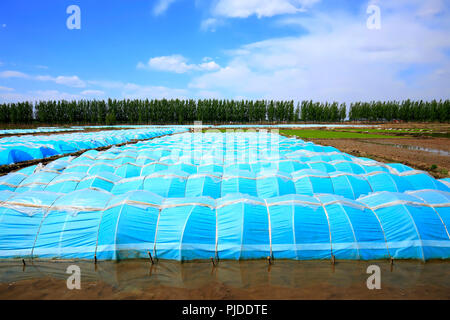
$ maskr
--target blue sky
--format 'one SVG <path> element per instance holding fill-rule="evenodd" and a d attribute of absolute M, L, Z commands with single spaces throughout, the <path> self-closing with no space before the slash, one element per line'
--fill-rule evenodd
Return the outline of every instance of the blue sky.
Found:
<path fill-rule="evenodd" d="M 225 98 L 317 100 L 349 102 L 359 100 L 386 99 L 450 99 L 450 3 L 444 0 L 373 0 L 369 1 L 351 0 L 133 0 L 123 1 L 3 0 L 0 5 L 0 102 L 49 99 L 158 98 Z M 69 16 L 65 11 L 69 5 L 78 5 L 81 11 L 81 30 L 69 30 L 65 24 Z M 366 23 L 371 14 L 366 12 L 369 5 L 376 5 L 381 12 L 380 29 L 369 29 Z"/>

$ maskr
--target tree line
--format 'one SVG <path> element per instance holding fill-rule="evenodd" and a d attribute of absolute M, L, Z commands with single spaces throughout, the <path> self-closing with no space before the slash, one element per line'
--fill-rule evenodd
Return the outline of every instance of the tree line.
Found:
<path fill-rule="evenodd" d="M 353 121 L 357 120 L 362 121 L 391 121 L 395 120 L 425 122 L 450 122 L 450 100 L 442 100 L 438 101 L 434 100 L 430 101 L 412 101 L 408 99 L 400 102 L 396 101 L 392 101 L 382 102 L 378 101 L 370 102 L 359 102 L 351 104 L 349 115 L 349 120 Z"/>
<path fill-rule="evenodd" d="M 258 123 L 277 122 L 290 123 L 303 121 L 308 122 L 343 122 L 347 117 L 347 107 L 345 103 L 303 101 L 296 104 L 292 101 L 257 100 L 222 100 L 216 99 L 190 100 L 168 99 L 154 100 L 107 99 L 103 100 L 50 101 L 7 103 L 0 104 L 0 124 L 25 124 L 38 123 L 54 125 L 91 124 L 103 124 L 110 125 L 123 123 L 134 124 L 184 124 L 199 121 L 206 123 Z M 394 120 L 415 121 L 435 121 L 448 122 L 450 114 L 450 100 L 428 102 L 407 100 L 400 102 L 358 102 L 350 104 L 349 121 L 390 121 Z"/>

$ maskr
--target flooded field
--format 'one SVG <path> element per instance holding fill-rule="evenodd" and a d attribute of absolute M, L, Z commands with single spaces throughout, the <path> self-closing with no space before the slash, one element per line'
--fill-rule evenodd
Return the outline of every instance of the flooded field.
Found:
<path fill-rule="evenodd" d="M 402 141 L 394 143 L 390 143 L 387 141 L 378 142 L 380 141 L 370 141 L 370 143 L 375 144 L 388 146 L 392 146 L 396 148 L 399 148 L 416 151 L 421 151 L 436 154 L 434 155 L 450 156 L 450 145 L 445 144 L 445 139 L 442 144 L 439 143 L 440 139 L 410 139 Z"/>
<path fill-rule="evenodd" d="M 2 260 L 0 264 L 0 299 L 450 299 L 450 262 L 430 261 L 425 263 L 418 261 L 395 261 L 393 265 L 386 261 L 337 261 L 334 266 L 328 261 L 276 261 L 270 266 L 267 261 L 220 261 L 215 268 L 210 262 L 195 262 L 185 263 L 161 261 L 153 265 L 147 260 L 131 260 L 119 262 L 99 262 L 96 266 L 93 262 L 77 261 L 36 261 L 23 267 L 21 260 Z M 68 290 L 66 283 L 69 276 L 66 272 L 69 265 L 78 265 L 81 271 L 81 290 Z M 367 285 L 368 274 L 366 269 L 371 265 L 378 265 L 381 270 L 381 290 L 368 290 Z"/>
<path fill-rule="evenodd" d="M 430 148 L 418 146 L 407 145 L 397 144 L 392 145 L 398 148 L 404 148 L 409 150 L 420 151 L 429 152 L 434 153 L 439 155 L 450 156 L 450 152 L 448 151 L 437 149 Z"/>

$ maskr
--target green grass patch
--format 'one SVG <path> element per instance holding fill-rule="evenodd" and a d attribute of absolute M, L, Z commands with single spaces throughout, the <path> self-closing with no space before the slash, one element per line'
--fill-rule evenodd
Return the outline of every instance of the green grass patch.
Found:
<path fill-rule="evenodd" d="M 376 133 L 393 135 L 422 136 L 428 136 L 439 137 L 450 138 L 450 132 L 447 127 L 443 128 L 432 129 L 424 128 L 397 129 L 369 128 L 336 128 L 332 130 L 346 132 L 371 133 Z"/>
<path fill-rule="evenodd" d="M 202 129 L 203 134 L 204 133 L 210 132 L 214 132 L 221 131 L 219 132 L 224 133 L 228 130 L 226 129 L 210 128 L 206 128 L 208 129 Z"/>
<path fill-rule="evenodd" d="M 429 133 L 432 131 L 427 129 L 426 130 L 418 129 L 394 129 L 390 130 L 386 129 L 366 128 L 337 128 L 334 130 L 339 131 L 359 132 L 363 133 L 367 132 L 368 133 L 377 133 L 398 134 L 422 134 Z"/>
<path fill-rule="evenodd" d="M 374 139 L 397 138 L 404 138 L 401 136 L 388 135 L 380 134 L 376 134 L 353 132 L 345 132 L 329 130 L 299 129 L 280 129 L 280 134 L 291 136 L 296 136 L 300 138 L 313 139 Z M 225 129 L 202 129 L 202 132 L 217 132 L 217 130 L 221 132 L 227 132 L 227 130 L 234 132 L 239 131 L 245 132 L 248 130 L 242 129 Z"/>
<path fill-rule="evenodd" d="M 398 138 L 403 138 L 399 136 L 379 134 L 362 133 L 352 132 L 344 132 L 328 130 L 312 130 L 294 129 L 292 130 L 280 130 L 280 133 L 285 135 L 292 136 L 296 136 L 300 138 L 313 139 L 375 139 Z"/>

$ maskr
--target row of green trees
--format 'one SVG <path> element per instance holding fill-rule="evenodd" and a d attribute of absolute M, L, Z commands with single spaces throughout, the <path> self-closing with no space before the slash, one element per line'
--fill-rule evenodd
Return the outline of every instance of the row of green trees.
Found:
<path fill-rule="evenodd" d="M 17 103 L 5 104 L 0 104 L 0 123 L 5 124 L 13 123 L 14 124 L 28 124 L 32 123 L 34 119 L 33 104 L 28 102 L 21 102 Z"/>
<path fill-rule="evenodd" d="M 380 102 L 381 101 L 367 102 L 359 102 L 351 104 L 349 115 L 349 120 L 353 121 L 357 120 L 362 121 L 390 121 L 394 120 L 428 122 L 450 122 L 450 100 L 442 100 L 438 101 L 434 100 L 430 101 L 412 101 L 408 99 L 400 102 L 396 101 Z"/>
<path fill-rule="evenodd" d="M 8 103 L 0 104 L 0 124 L 28 124 L 34 122 L 46 124 L 103 124 L 110 125 L 118 123 L 143 124 L 184 124 L 199 120 L 205 123 L 252 123 L 275 122 L 340 122 L 345 120 L 347 116 L 347 108 L 345 103 L 324 103 L 309 101 L 304 101 L 296 104 L 292 101 L 244 100 L 220 100 L 216 99 L 196 100 L 128 100 L 105 100 L 51 101 Z M 349 119 L 353 121 L 391 121 L 396 119 L 407 121 L 435 121 L 448 122 L 450 118 L 450 100 L 425 102 L 407 100 L 400 102 L 359 102 L 350 104 Z"/>
<path fill-rule="evenodd" d="M 328 103 L 314 103 L 311 101 L 303 101 L 300 108 L 300 115 L 299 119 L 305 121 L 334 122 L 338 122 L 346 120 L 346 107 L 345 103 L 340 104 L 340 105 L 336 102 L 330 104 Z"/>

